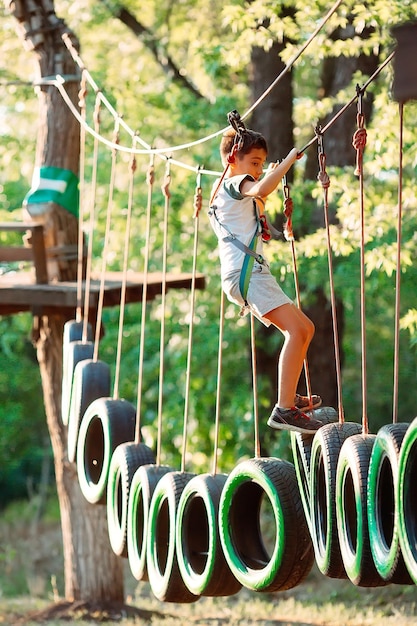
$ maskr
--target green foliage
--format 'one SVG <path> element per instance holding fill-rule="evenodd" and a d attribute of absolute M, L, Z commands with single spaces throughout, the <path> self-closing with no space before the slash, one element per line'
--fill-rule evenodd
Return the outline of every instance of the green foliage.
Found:
<path fill-rule="evenodd" d="M 47 443 L 47 430 L 42 400 L 42 392 L 39 373 L 33 348 L 28 339 L 30 315 L 19 315 L 14 318 L 8 317 L 0 318 L 0 357 L 2 365 L 0 369 L 0 395 L 2 399 L 0 426 L 0 457 L 2 461 L 2 469 L 0 473 L 0 508 L 11 498 L 27 496 L 32 484 L 35 485 L 39 482 L 43 456 L 50 453 L 50 447 Z"/>

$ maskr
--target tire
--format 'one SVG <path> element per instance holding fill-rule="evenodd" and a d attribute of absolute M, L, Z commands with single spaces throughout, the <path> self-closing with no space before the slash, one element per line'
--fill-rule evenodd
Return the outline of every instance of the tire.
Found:
<path fill-rule="evenodd" d="M 91 324 L 87 323 L 87 336 L 83 342 L 83 333 L 84 323 L 73 320 L 69 320 L 64 324 L 63 335 L 63 363 L 62 386 L 62 394 L 61 411 L 62 421 L 64 425 L 68 424 L 73 374 L 76 364 L 85 358 L 92 358 L 93 354 L 93 348 L 86 352 L 74 353 L 74 349 L 71 344 L 76 343 L 83 345 L 92 343 L 92 329 Z"/>
<path fill-rule="evenodd" d="M 164 602 L 190 603 L 198 600 L 198 596 L 190 592 L 184 583 L 179 570 L 175 544 L 175 538 L 176 520 L 179 501 L 185 485 L 193 478 L 193 474 L 182 472 L 171 472 L 164 475 L 157 484 L 152 497 L 149 514 L 149 521 L 146 552 L 148 577 L 151 588 L 156 598 Z"/>
<path fill-rule="evenodd" d="M 313 562 L 313 551 L 299 495 L 294 466 L 289 462 L 274 458 L 257 458 L 242 462 L 231 472 L 222 491 L 219 514 L 219 531 L 224 554 L 230 568 L 236 579 L 248 589 L 265 592 L 288 589 L 302 581 L 311 569 Z M 273 536 L 268 537 L 261 526 L 270 512 L 273 524 Z M 266 510 L 261 507 L 266 503 L 270 507 Z"/>
<path fill-rule="evenodd" d="M 84 321 L 79 322 L 75 320 L 69 320 L 64 324 L 63 335 L 63 346 L 64 348 L 72 342 L 77 341 L 81 341 L 83 338 Z M 93 337 L 91 324 L 87 322 L 87 334 L 86 341 L 92 341 Z"/>
<path fill-rule="evenodd" d="M 399 536 L 400 544 L 405 564 L 410 575 L 415 584 L 417 584 L 417 510 L 415 494 L 415 487 L 417 483 L 417 417 L 411 423 L 405 434 L 400 451 L 398 466 L 398 477 L 396 489 L 396 499 L 398 515 L 399 531 Z"/>
<path fill-rule="evenodd" d="M 223 474 L 206 474 L 196 476 L 186 484 L 179 501 L 176 525 L 176 545 L 178 564 L 182 578 L 189 591 L 196 595 L 213 596 L 229 596 L 238 592 L 242 586 L 233 575 L 225 559 L 220 540 L 218 525 L 218 517 L 220 498 L 227 476 Z"/>
<path fill-rule="evenodd" d="M 71 463 L 76 461 L 77 446 L 80 424 L 84 414 L 90 405 L 99 398 L 107 398 L 110 394 L 111 379 L 109 365 L 102 361 L 95 361 L 91 359 L 79 362 L 75 367 L 73 379 L 69 416 L 67 438 L 67 448 L 68 458 Z"/>
<path fill-rule="evenodd" d="M 304 512 L 309 529 L 311 525 L 310 498 L 310 490 L 309 486 L 310 480 L 310 466 L 311 450 L 313 438 L 309 435 L 298 433 L 292 431 L 290 434 L 293 459 Z M 314 418 L 319 420 L 324 424 L 332 423 L 338 421 L 338 415 L 336 410 L 331 407 L 321 407 L 314 411 Z"/>
<path fill-rule="evenodd" d="M 395 423 L 386 425 L 379 430 L 372 451 L 369 468 L 367 499 L 367 507 L 369 536 L 372 555 L 377 572 L 387 582 L 398 584 L 412 584 L 412 580 L 408 572 L 400 549 L 398 523 L 398 515 L 396 507 L 395 486 L 398 481 L 398 461 L 402 442 L 409 425 L 404 423 Z"/>
<path fill-rule="evenodd" d="M 78 363 L 85 360 L 92 360 L 94 351 L 94 344 L 91 342 L 74 341 L 67 345 L 63 353 L 63 368 L 62 391 L 61 409 L 62 421 L 64 425 L 68 426 L 70 418 L 71 402 L 72 394 L 74 390 L 74 375 L 75 369 Z"/>
<path fill-rule="evenodd" d="M 339 457 L 336 480 L 336 513 L 340 547 L 343 563 L 348 577 L 355 586 L 376 587 L 386 584 L 379 575 L 375 567 L 372 556 L 369 537 L 367 515 L 367 483 L 370 459 L 376 435 L 360 435 L 348 438 L 342 446 Z"/>
<path fill-rule="evenodd" d="M 115 554 L 119 556 L 127 557 L 127 516 L 128 504 L 133 476 L 138 467 L 156 462 L 152 450 L 142 443 L 125 443 L 118 446 L 115 450 L 112 457 L 108 474 L 107 491 L 107 517 L 109 537 L 111 546 Z"/>
<path fill-rule="evenodd" d="M 166 473 L 175 471 L 170 466 L 160 466 L 151 464 L 139 467 L 133 476 L 131 486 L 128 504 L 127 521 L 127 550 L 130 569 L 134 578 L 139 581 L 148 580 L 146 557 L 146 541 L 148 533 L 150 503 L 156 486 L 159 481 Z"/>
<path fill-rule="evenodd" d="M 99 398 L 90 405 L 84 415 L 80 427 L 77 451 L 77 466 L 78 478 L 81 490 L 86 500 L 93 504 L 106 504 L 106 487 L 111 459 L 114 451 L 120 444 L 134 440 L 135 432 L 135 419 L 136 411 L 134 406 L 125 400 L 108 398 Z"/>
<path fill-rule="evenodd" d="M 361 424 L 346 422 L 341 424 L 329 424 L 324 426 L 316 432 L 312 444 L 310 468 L 310 496 L 311 518 L 311 534 L 317 566 L 324 575 L 333 578 L 347 578 L 344 568 L 340 551 L 337 529 L 335 496 L 336 490 L 336 476 L 338 459 L 341 448 L 345 440 L 361 431 Z"/>

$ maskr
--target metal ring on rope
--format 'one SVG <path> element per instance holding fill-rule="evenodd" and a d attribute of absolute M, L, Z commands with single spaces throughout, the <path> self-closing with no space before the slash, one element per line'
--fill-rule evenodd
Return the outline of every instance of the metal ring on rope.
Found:
<path fill-rule="evenodd" d="M 349 438 L 345 441 L 341 449 L 338 462 L 336 481 L 336 513 L 340 550 L 344 567 L 348 577 L 355 586 L 374 587 L 381 586 L 386 584 L 377 572 L 372 557 L 368 528 L 367 511 L 367 486 L 369 463 L 376 436 L 359 434 Z"/>
<path fill-rule="evenodd" d="M 399 543 L 399 530 L 397 506 L 398 502 L 395 496 L 395 491 L 398 480 L 398 470 L 399 456 L 402 442 L 409 425 L 404 423 L 386 424 L 379 430 L 373 447 L 369 466 L 367 502 L 367 509 L 370 544 L 373 558 L 378 574 L 387 582 L 399 584 L 411 584 L 412 580 L 405 566 Z"/>
<path fill-rule="evenodd" d="M 133 440 L 135 429 L 135 407 L 125 400 L 110 398 L 99 398 L 90 405 L 85 413 L 80 426 L 77 449 L 77 470 L 80 487 L 85 498 L 92 504 L 104 504 L 106 500 L 106 488 L 111 460 L 115 449 L 121 444 Z"/>
<path fill-rule="evenodd" d="M 314 559 L 310 537 L 300 502 L 294 467 L 291 463 L 275 458 L 259 458 L 241 462 L 230 474 L 223 489 L 220 503 L 219 522 L 220 536 L 225 557 L 233 574 L 240 583 L 249 589 L 266 592 L 288 589 L 298 585 L 307 575 L 311 569 Z M 266 536 L 266 527 L 262 533 L 262 524 L 268 517 L 270 525 Z"/>

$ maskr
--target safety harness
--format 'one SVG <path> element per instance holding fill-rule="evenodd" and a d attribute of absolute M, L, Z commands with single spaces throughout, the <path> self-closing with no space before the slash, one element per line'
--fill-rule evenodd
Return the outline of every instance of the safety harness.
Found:
<path fill-rule="evenodd" d="M 254 233 L 248 246 L 238 239 L 236 235 L 229 230 L 218 218 L 215 205 L 210 206 L 208 213 L 210 216 L 213 215 L 220 226 L 227 234 L 221 241 L 230 242 L 245 253 L 240 276 L 239 286 L 241 294 L 246 306 L 247 306 L 247 295 L 249 284 L 254 262 L 256 260 L 259 264 L 264 265 L 265 261 L 264 257 L 260 254 L 256 252 L 257 242 L 258 237 L 262 235 L 262 227 L 259 216 L 256 200 L 253 198 L 253 204 L 256 221 L 256 228 Z"/>

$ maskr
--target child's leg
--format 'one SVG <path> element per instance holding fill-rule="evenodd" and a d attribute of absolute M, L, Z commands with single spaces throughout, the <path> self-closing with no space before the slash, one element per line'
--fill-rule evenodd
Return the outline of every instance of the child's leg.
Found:
<path fill-rule="evenodd" d="M 307 350 L 314 334 L 314 326 L 310 319 L 299 309 L 294 304 L 285 304 L 271 311 L 264 316 L 283 333 L 285 340 L 280 355 L 278 365 L 278 396 L 277 403 L 280 408 L 288 408 L 293 406 L 297 387 Z"/>

